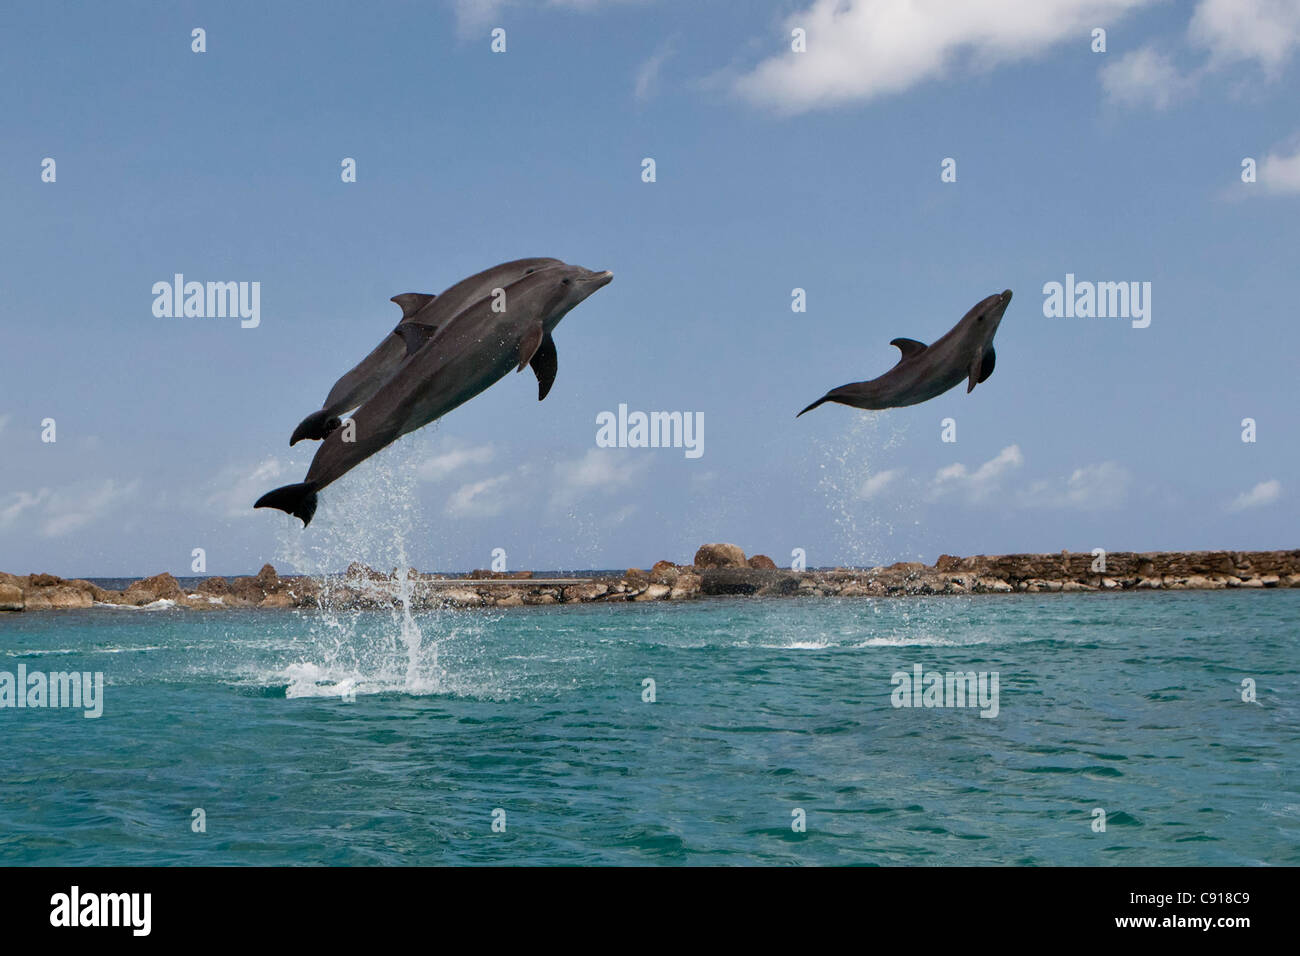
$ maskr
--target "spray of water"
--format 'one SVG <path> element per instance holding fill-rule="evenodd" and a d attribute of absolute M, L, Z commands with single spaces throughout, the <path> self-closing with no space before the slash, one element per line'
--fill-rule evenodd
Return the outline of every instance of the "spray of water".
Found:
<path fill-rule="evenodd" d="M 322 492 L 319 510 L 308 531 L 287 525 L 279 540 L 276 562 L 313 578 L 319 588 L 319 611 L 301 616 L 300 659 L 285 669 L 288 696 L 347 696 L 360 693 L 395 692 L 426 694 L 439 692 L 444 676 L 439 668 L 437 640 L 426 636 L 412 613 L 413 579 L 408 554 L 408 536 L 423 526 L 417 491 L 419 465 L 429 455 L 429 435 L 398 442 Z M 435 611 L 419 615 L 426 628 L 437 634 L 443 616 Z M 354 606 L 358 588 L 370 604 L 388 609 L 386 615 Z M 371 576 L 366 569 L 378 570 L 382 576 Z"/>
<path fill-rule="evenodd" d="M 883 507 L 879 498 L 867 496 L 870 480 L 883 475 L 892 452 L 903 440 L 907 430 L 884 412 L 855 412 L 851 424 L 823 442 L 819 466 L 818 484 L 836 527 L 836 550 L 846 558 L 844 564 L 868 568 L 887 559 L 887 541 L 893 534 L 901 506 Z"/>

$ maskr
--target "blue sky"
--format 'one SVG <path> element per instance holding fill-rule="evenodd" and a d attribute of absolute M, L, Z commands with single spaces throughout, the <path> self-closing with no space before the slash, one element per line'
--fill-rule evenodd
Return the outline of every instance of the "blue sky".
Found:
<path fill-rule="evenodd" d="M 1295 547 L 1300 116 L 1296 111 L 1300 2 L 1241 0 L 1178 4 L 1124 0 L 980 0 L 960 6 L 896 0 L 770 2 L 462 2 L 366 4 L 31 4 L 10 10 L 0 44 L 0 331 L 0 569 L 79 575 L 189 573 L 192 549 L 205 549 L 208 573 L 245 573 L 268 561 L 342 567 L 393 528 L 419 568 L 483 568 L 502 547 L 512 568 L 623 567 L 690 558 L 699 543 L 724 539 L 787 563 L 795 547 L 814 565 L 936 558 L 939 553 Z M 260 493 L 303 476 L 315 446 L 286 446 L 291 429 L 400 317 L 390 295 L 442 289 L 479 268 L 521 256 L 556 256 L 616 277 L 558 326 L 559 378 L 544 404 L 531 377 L 512 376 L 326 489 L 312 527 L 250 505 Z M 1009 286 L 1016 294 L 996 339 L 997 371 L 971 394 L 959 388 L 921 406 L 874 413 L 829 404 L 795 421 L 795 412 L 833 386 L 879 376 L 897 360 L 890 338 L 937 339 L 977 300 Z M 261 282 L 261 325 L 245 330 L 235 319 L 154 317 L 152 286 L 178 272 L 192 280 Z M 704 413 L 706 450 L 596 448 L 597 414 L 630 408 Z M 1043 315 L 1043 285 L 1066 278 L 1151 283 L 1151 323 Z M 357 183 L 340 181 L 343 157 L 357 160 Z M 506 29 L 506 53 L 490 51 L 492 28 Z M 942 160 L 956 159 L 957 182 L 940 182 Z M 806 289 L 807 312 L 791 312 L 792 289 Z M 192 28 L 205 29 L 207 52 L 191 52 Z M 1106 53 L 1091 50 L 1093 27 L 1106 28 Z M 807 53 L 791 52 L 793 29 L 806 30 Z M 1240 181 L 1244 158 L 1256 160 L 1257 182 Z M 941 442 L 941 420 L 952 417 L 957 442 Z M 1257 441 L 1241 441 L 1243 418 L 1256 420 Z M 641 181 L 643 158 L 656 160 L 656 182 Z M 41 181 L 44 158 L 56 160 L 56 182 Z M 41 441 L 45 418 L 56 420 L 56 442 Z"/>

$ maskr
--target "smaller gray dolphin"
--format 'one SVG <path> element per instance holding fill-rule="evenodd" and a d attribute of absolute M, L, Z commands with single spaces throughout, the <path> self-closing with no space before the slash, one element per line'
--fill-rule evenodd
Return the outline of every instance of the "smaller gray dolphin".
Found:
<path fill-rule="evenodd" d="M 403 316 L 397 327 L 355 367 L 341 377 L 330 391 L 321 409 L 306 417 L 293 431 L 290 446 L 303 439 L 323 439 L 340 425 L 339 415 L 364 403 L 399 369 L 403 362 L 449 321 L 465 309 L 498 288 L 504 288 L 526 275 L 563 264 L 560 260 L 547 257 L 520 259 L 502 263 L 463 279 L 436 296 L 424 293 L 402 293 L 390 299 L 402 309 Z"/>
<path fill-rule="evenodd" d="M 876 379 L 840 386 L 806 407 L 796 417 L 828 401 L 873 410 L 914 405 L 938 396 L 966 379 L 968 393 L 992 374 L 996 359 L 992 341 L 1013 293 L 1009 290 L 989 296 L 977 304 L 946 334 L 929 346 L 909 338 L 895 338 L 890 344 L 898 347 L 903 356 L 892 369 Z"/>

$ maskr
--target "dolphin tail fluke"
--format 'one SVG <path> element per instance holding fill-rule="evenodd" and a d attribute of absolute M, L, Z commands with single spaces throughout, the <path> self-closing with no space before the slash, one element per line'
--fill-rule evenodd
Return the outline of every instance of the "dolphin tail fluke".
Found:
<path fill-rule="evenodd" d="M 276 508 L 302 520 L 305 528 L 310 522 L 317 508 L 317 495 L 314 484 L 308 482 L 286 485 L 270 491 L 256 501 L 254 508 Z"/>
<path fill-rule="evenodd" d="M 829 394 L 817 400 L 806 407 L 796 415 L 796 418 L 809 411 L 832 399 Z"/>
<path fill-rule="evenodd" d="M 326 409 L 321 409 L 306 417 L 296 428 L 291 437 L 290 446 L 303 439 L 322 440 L 341 425 L 339 418 L 333 415 Z"/>

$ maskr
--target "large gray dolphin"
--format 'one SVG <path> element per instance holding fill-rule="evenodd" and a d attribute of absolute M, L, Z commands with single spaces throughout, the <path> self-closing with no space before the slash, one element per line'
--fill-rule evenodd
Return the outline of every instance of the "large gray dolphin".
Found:
<path fill-rule="evenodd" d="M 502 288 L 533 272 L 564 264 L 555 258 L 526 258 L 503 263 L 461 280 L 437 296 L 421 293 L 403 293 L 390 299 L 402 308 L 403 316 L 397 327 L 359 364 L 340 378 L 330 391 L 321 409 L 306 417 L 295 429 L 290 442 L 291 446 L 302 439 L 322 439 L 339 426 L 339 415 L 358 406 L 374 395 L 420 345 L 460 312 L 497 288 Z"/>
<path fill-rule="evenodd" d="M 489 295 L 462 312 L 439 336 L 423 345 L 353 416 L 353 427 L 336 428 L 326 438 L 315 455 L 304 482 L 278 488 L 262 496 L 253 507 L 273 507 L 300 518 L 306 527 L 317 508 L 317 492 L 401 436 L 437 419 L 485 390 L 513 368 L 520 372 L 529 363 L 538 377 L 540 401 L 548 394 L 557 372 L 557 354 L 551 332 L 569 311 L 612 280 L 612 272 L 594 272 L 577 266 L 561 265 L 532 273 L 505 287 L 504 311 L 493 311 L 494 298 Z"/>
<path fill-rule="evenodd" d="M 897 338 L 891 341 L 903 355 L 890 371 L 873 380 L 848 384 L 834 389 L 802 410 L 796 417 L 828 401 L 866 409 L 881 409 L 918 404 L 944 393 L 966 379 L 968 393 L 992 374 L 996 359 L 992 341 L 1013 293 L 1009 290 L 989 296 L 977 304 L 946 334 L 929 346 L 909 338 Z"/>

